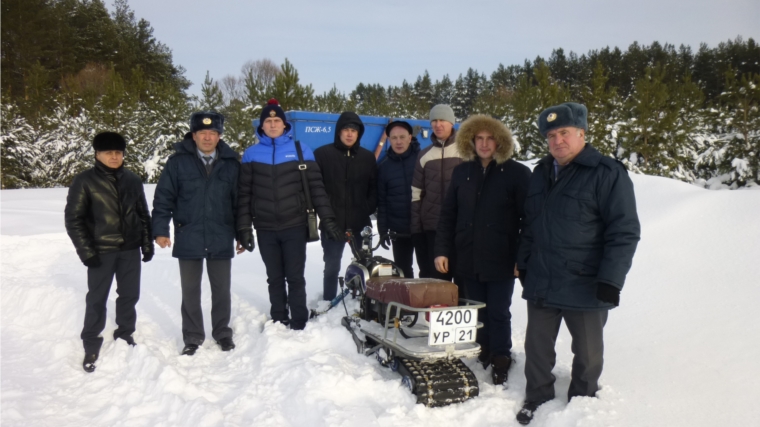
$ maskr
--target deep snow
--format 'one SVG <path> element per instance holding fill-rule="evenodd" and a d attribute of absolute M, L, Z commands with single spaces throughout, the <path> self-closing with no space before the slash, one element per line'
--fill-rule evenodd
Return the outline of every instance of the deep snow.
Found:
<path fill-rule="evenodd" d="M 237 349 L 223 354 L 210 337 L 195 357 L 180 357 L 181 331 L 178 266 L 168 250 L 160 250 L 153 261 L 143 265 L 142 295 L 138 306 L 137 347 L 111 341 L 115 292 L 110 297 L 106 338 L 95 374 L 81 371 L 82 348 L 80 338 L 87 275 L 64 231 L 63 218 L 66 190 L 5 190 L 1 192 L 1 284 L 0 421 L 8 426 L 511 426 L 523 399 L 525 307 L 517 284 L 513 305 L 514 365 L 506 389 L 490 385 L 490 374 L 469 361 L 481 384 L 481 396 L 463 404 L 432 409 L 419 405 L 401 385 L 399 377 L 367 357 L 357 354 L 348 333 L 338 324 L 342 312 L 336 308 L 298 332 L 267 322 L 268 302 L 264 270 L 258 250 L 233 259 L 233 324 Z M 760 191 L 708 191 L 670 179 L 633 175 L 642 226 L 642 239 L 621 298 L 621 307 L 612 311 L 605 332 L 605 367 L 599 399 L 586 398 L 565 402 L 571 362 L 570 338 L 563 326 L 558 345 L 557 399 L 541 407 L 530 426 L 756 426 L 760 417 L 760 324 L 755 313 L 760 294 Z M 308 248 L 307 285 L 310 306 L 316 307 L 321 288 L 321 246 L 313 242 Z M 204 277 L 204 307 L 208 332 L 209 287 Z M 145 186 L 150 201 L 155 186 Z"/>

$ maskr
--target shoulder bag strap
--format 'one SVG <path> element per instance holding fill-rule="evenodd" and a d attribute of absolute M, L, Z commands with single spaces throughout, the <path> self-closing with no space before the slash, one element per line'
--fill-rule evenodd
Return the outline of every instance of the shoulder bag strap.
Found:
<path fill-rule="evenodd" d="M 303 190 L 305 194 L 306 203 L 308 212 L 314 212 L 310 193 L 310 189 L 308 181 L 306 174 L 307 166 L 304 161 L 300 141 L 295 141 L 295 144 L 298 156 L 299 162 L 298 168 L 301 174 Z"/>

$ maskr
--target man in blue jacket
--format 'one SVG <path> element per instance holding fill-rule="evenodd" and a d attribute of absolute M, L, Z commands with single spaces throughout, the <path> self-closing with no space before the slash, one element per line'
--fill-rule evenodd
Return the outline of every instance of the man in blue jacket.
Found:
<path fill-rule="evenodd" d="M 378 179 L 377 202 L 378 210 L 377 216 L 378 232 L 382 235 L 386 235 L 382 239 L 382 247 L 389 249 L 388 245 L 392 245 L 394 261 L 402 270 L 406 278 L 414 278 L 413 263 L 414 246 L 411 236 L 411 208 L 412 192 L 411 185 L 414 174 L 417 156 L 420 150 L 419 142 L 412 136 L 413 128 L 406 121 L 393 121 L 386 126 L 386 134 L 390 143 L 386 156 L 378 165 Z M 389 230 L 398 234 L 392 243 L 388 235 Z M 428 259 L 421 259 L 418 254 L 418 264 L 422 265 Z"/>
<path fill-rule="evenodd" d="M 528 322 L 525 341 L 526 361 L 526 395 L 523 407 L 517 414 L 518 422 L 528 425 L 539 405 L 554 398 L 554 377 L 551 372 L 557 358 L 554 348 L 561 321 L 565 321 L 572 338 L 573 363 L 568 398 L 579 396 L 595 396 L 603 364 L 603 329 L 610 309 L 619 305 L 620 294 L 640 237 L 640 226 L 637 214 L 633 184 L 622 164 L 602 154 L 584 141 L 587 128 L 587 108 L 581 104 L 567 103 L 547 108 L 539 115 L 538 126 L 541 134 L 547 138 L 550 154 L 539 161 L 531 178 L 525 205 L 525 216 L 516 268 L 523 284 L 523 298 L 527 300 Z"/>
<path fill-rule="evenodd" d="M 169 230 L 169 222 L 174 221 L 174 239 L 173 256 L 179 259 L 182 293 L 182 331 L 185 345 L 182 354 L 192 357 L 205 339 L 201 302 L 201 279 L 205 259 L 211 288 L 212 306 L 211 310 L 212 336 L 225 352 L 235 347 L 229 325 L 231 308 L 230 285 L 231 259 L 234 255 L 235 223 L 235 211 L 237 203 L 237 183 L 240 166 L 239 156 L 222 139 L 224 116 L 215 112 L 200 111 L 192 114 L 190 120 L 190 131 L 182 141 L 174 145 L 175 153 L 171 155 L 161 175 L 155 191 L 153 206 L 153 235 L 160 248 L 172 247 Z"/>
<path fill-rule="evenodd" d="M 306 282 L 304 276 L 308 231 L 306 198 L 296 143 L 293 139 L 293 130 L 278 102 L 273 98 L 262 110 L 257 134 L 260 142 L 248 148 L 244 153 L 239 181 L 239 203 L 236 223 L 240 250 L 254 251 L 252 225 L 256 229 L 260 253 L 266 269 L 272 321 L 286 325 L 295 330 L 305 329 L 309 314 L 306 304 Z M 340 239 L 342 234 L 336 225 L 325 190 L 320 169 L 315 160 L 314 155 L 307 145 L 300 144 L 311 200 L 325 230 L 335 239 Z"/>

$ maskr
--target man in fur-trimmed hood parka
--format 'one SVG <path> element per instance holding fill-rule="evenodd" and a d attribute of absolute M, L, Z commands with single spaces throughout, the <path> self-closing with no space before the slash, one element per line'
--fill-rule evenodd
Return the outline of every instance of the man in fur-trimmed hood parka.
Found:
<path fill-rule="evenodd" d="M 510 307 L 514 284 L 514 269 L 523 208 L 531 172 L 527 167 L 511 159 L 514 143 L 510 132 L 503 123 L 486 115 L 475 115 L 466 120 L 461 126 L 456 136 L 456 143 L 462 157 L 468 160 L 453 170 L 451 182 L 442 207 L 435 245 L 435 267 L 442 274 L 449 269 L 449 260 L 456 251 L 456 270 L 463 283 L 468 299 L 486 302 L 486 308 L 479 310 L 478 319 L 485 325 L 477 333 L 477 342 L 483 347 L 479 359 L 484 366 L 493 365 L 492 376 L 494 384 L 506 384 L 508 370 L 511 365 L 511 318 Z"/>

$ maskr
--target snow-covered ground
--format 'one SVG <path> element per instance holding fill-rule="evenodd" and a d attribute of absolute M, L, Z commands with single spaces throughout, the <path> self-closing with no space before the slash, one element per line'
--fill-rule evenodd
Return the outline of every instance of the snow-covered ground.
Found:
<path fill-rule="evenodd" d="M 168 250 L 160 250 L 153 261 L 143 265 L 142 295 L 138 306 L 137 347 L 111 340 L 115 291 L 109 301 L 109 318 L 97 370 L 91 375 L 81 370 L 82 347 L 79 338 L 83 317 L 87 275 L 63 229 L 66 189 L 2 191 L 2 219 L 1 416 L 2 426 L 447 426 L 511 426 L 524 397 L 524 362 L 525 304 L 516 288 L 513 310 L 514 365 L 506 388 L 492 386 L 489 373 L 469 361 L 481 384 L 480 396 L 463 404 L 432 409 L 417 405 L 395 374 L 379 366 L 374 359 L 357 354 L 350 336 L 339 324 L 341 310 L 336 309 L 308 324 L 305 331 L 292 331 L 266 321 L 269 308 L 263 264 L 257 251 L 233 259 L 233 326 L 237 349 L 224 354 L 210 337 L 195 357 L 178 356 L 182 346 L 178 266 Z M 669 179 L 636 175 L 634 179 L 643 228 L 642 239 L 618 309 L 612 310 L 606 330 L 605 367 L 599 399 L 586 398 L 565 402 L 571 363 L 569 334 L 563 328 L 558 345 L 557 399 L 541 407 L 531 426 L 751 426 L 760 421 L 760 323 L 756 315 L 760 299 L 760 191 L 708 191 Z M 315 307 L 321 291 L 321 246 L 313 242 L 308 248 L 307 285 L 310 306 Z M 209 288 L 204 279 L 204 306 L 208 331 Z M 150 201 L 154 186 L 146 186 Z"/>

